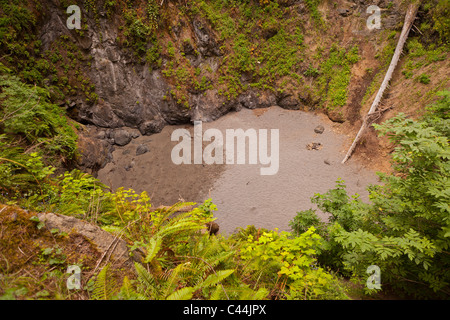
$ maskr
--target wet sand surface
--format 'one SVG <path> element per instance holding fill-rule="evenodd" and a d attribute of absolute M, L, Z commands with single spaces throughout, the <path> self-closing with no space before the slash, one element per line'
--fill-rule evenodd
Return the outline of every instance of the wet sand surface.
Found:
<path fill-rule="evenodd" d="M 138 192 L 147 191 L 151 198 L 153 206 L 170 205 L 180 200 L 191 201 L 199 203 L 211 197 L 218 209 L 215 213 L 222 234 L 229 234 L 237 228 L 252 225 L 269 229 L 290 230 L 288 223 L 299 211 L 317 207 L 310 202 L 310 198 L 316 193 L 323 193 L 334 187 L 337 179 L 341 178 L 345 181 L 349 195 L 358 193 L 367 201 L 367 185 L 379 183 L 376 174 L 351 159 L 344 165 L 340 163 L 344 156 L 348 142 L 347 137 L 333 131 L 332 124 L 325 116 L 299 111 L 284 110 L 276 106 L 265 109 L 251 110 L 246 109 L 228 114 L 213 122 L 202 124 L 203 132 L 210 128 L 220 129 L 225 139 L 225 129 L 268 129 L 270 143 L 270 129 L 279 129 L 279 169 L 276 175 L 260 175 L 260 168 L 268 165 L 252 164 L 232 164 L 225 165 L 187 164 L 176 165 L 172 163 L 171 156 L 172 148 L 179 143 L 171 141 L 171 132 L 178 128 L 186 128 L 193 138 L 193 125 L 166 126 L 161 133 L 150 136 L 140 136 L 124 147 L 117 147 L 113 154 L 114 161 L 98 172 L 98 178 L 114 190 L 119 187 L 132 188 Z M 136 148 L 142 144 L 148 147 L 149 152 L 136 156 Z M 321 143 L 322 147 L 318 150 L 308 150 L 306 145 L 313 142 Z M 322 134 L 315 133 L 314 128 L 321 124 L 325 129 Z M 319 217 L 326 220 L 326 214 L 318 212 Z M 203 142 L 205 147 L 210 142 Z"/>

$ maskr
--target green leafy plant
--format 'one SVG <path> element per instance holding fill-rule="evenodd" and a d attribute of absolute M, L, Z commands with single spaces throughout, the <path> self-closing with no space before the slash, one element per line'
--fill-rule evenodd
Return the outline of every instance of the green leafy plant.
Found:
<path fill-rule="evenodd" d="M 426 74 L 421 74 L 421 75 L 417 77 L 417 81 L 423 84 L 429 84 L 431 80 L 430 81 L 430 77 Z"/>
<path fill-rule="evenodd" d="M 108 187 L 92 176 L 79 170 L 75 169 L 70 172 L 65 172 L 54 179 L 51 189 L 46 194 L 47 198 L 46 201 L 49 207 L 58 207 L 55 211 L 63 214 L 76 216 L 83 219 L 97 221 L 108 221 L 98 214 L 107 210 L 110 195 L 104 191 L 108 189 Z"/>
<path fill-rule="evenodd" d="M 217 210 L 217 206 L 213 203 L 211 198 L 210 198 L 206 200 L 205 199 L 204 203 L 197 207 L 206 215 L 206 216 L 211 217 L 213 216 L 213 212 Z"/>
<path fill-rule="evenodd" d="M 352 64 L 356 63 L 359 59 L 357 46 L 353 46 L 347 53 L 343 48 L 333 45 L 330 50 L 329 57 L 320 66 L 320 75 L 318 78 L 317 83 L 319 94 L 325 96 L 324 106 L 331 110 L 342 107 L 347 103 L 348 87 L 350 82 L 351 74 L 350 69 Z"/>
<path fill-rule="evenodd" d="M 250 234 L 246 245 L 241 251 L 241 258 L 248 261 L 247 272 L 253 272 L 258 281 L 265 278 L 264 282 L 269 281 L 275 284 L 275 288 L 273 294 L 281 297 L 285 297 L 289 299 L 311 299 L 326 298 L 331 292 L 327 292 L 333 280 L 333 276 L 317 265 L 316 254 L 320 253 L 321 249 L 321 237 L 315 233 L 315 227 L 310 227 L 307 231 L 301 234 L 297 237 L 291 237 L 290 234 L 285 232 L 279 233 L 275 231 L 265 232 L 256 239 Z"/>

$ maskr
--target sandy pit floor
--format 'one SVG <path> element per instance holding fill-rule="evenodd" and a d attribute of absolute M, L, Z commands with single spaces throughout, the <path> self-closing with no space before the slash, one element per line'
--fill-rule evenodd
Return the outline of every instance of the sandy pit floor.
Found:
<path fill-rule="evenodd" d="M 376 173 L 366 168 L 352 158 L 345 164 L 341 164 L 349 142 L 347 136 L 337 133 L 333 128 L 333 123 L 323 116 L 305 112 L 285 110 L 278 107 L 272 107 L 265 109 L 250 110 L 246 109 L 228 114 L 213 122 L 201 124 L 203 131 L 212 128 L 220 130 L 225 138 L 225 129 L 268 129 L 270 138 L 270 129 L 279 129 L 279 171 L 273 175 L 260 175 L 260 168 L 268 165 L 254 164 L 237 164 L 185 164 L 175 165 L 171 159 L 172 148 L 179 143 L 171 141 L 172 131 L 179 128 L 187 129 L 194 137 L 192 125 L 167 126 L 160 133 L 149 136 L 140 136 L 124 147 L 117 147 L 113 154 L 114 161 L 98 172 L 98 178 L 114 190 L 119 187 L 132 188 L 138 192 L 147 191 L 151 198 L 153 206 L 170 205 L 181 200 L 200 203 L 211 197 L 218 209 L 215 213 L 222 234 L 229 234 L 237 228 L 252 225 L 269 229 L 290 230 L 288 223 L 299 211 L 317 207 L 310 202 L 310 198 L 316 193 L 323 193 L 334 187 L 337 179 L 341 178 L 345 181 L 349 194 L 359 193 L 367 202 L 367 185 L 379 183 Z M 139 145 L 146 145 L 150 151 L 141 155 L 136 155 L 136 150 Z M 307 145 L 313 142 L 320 143 L 321 147 L 317 150 L 308 150 Z M 321 124 L 325 129 L 322 134 L 315 133 L 313 129 Z M 318 212 L 322 219 L 327 219 L 325 214 Z M 204 147 L 211 142 L 203 142 Z"/>

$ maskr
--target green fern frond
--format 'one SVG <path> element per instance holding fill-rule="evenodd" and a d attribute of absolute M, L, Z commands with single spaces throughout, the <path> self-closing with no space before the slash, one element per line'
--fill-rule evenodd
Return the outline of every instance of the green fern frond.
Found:
<path fill-rule="evenodd" d="M 117 235 L 121 233 L 122 232 L 122 228 L 117 226 L 110 225 L 106 225 L 101 227 L 103 230 L 115 235 Z"/>
<path fill-rule="evenodd" d="M 136 292 L 132 287 L 131 283 L 127 276 L 125 276 L 123 282 L 123 284 L 121 288 L 119 293 L 119 297 L 124 300 L 146 300 L 145 296 Z"/>
<path fill-rule="evenodd" d="M 193 287 L 185 287 L 183 288 L 178 290 L 169 295 L 166 299 L 167 300 L 187 300 L 191 299 L 195 290 Z"/>
<path fill-rule="evenodd" d="M 216 286 L 214 290 L 211 294 L 209 298 L 211 300 L 220 300 L 222 299 L 222 295 L 223 291 L 220 285 L 216 285 Z"/>
<path fill-rule="evenodd" d="M 164 286 L 165 287 L 162 293 L 162 297 L 167 297 L 172 290 L 173 290 L 175 285 L 176 285 L 180 282 L 179 273 L 188 268 L 190 263 L 184 263 L 178 265 L 174 268 L 165 273 L 166 277 L 166 282 Z"/>
<path fill-rule="evenodd" d="M 200 230 L 204 227 L 203 226 L 191 221 L 182 221 L 175 224 L 162 228 L 156 235 L 162 238 L 175 234 L 176 233 L 191 231 L 189 232 L 191 232 L 195 230 Z"/>
<path fill-rule="evenodd" d="M 180 202 L 171 206 L 168 210 L 168 211 L 173 213 L 182 211 L 184 209 L 191 206 L 195 205 L 195 203 L 193 202 Z"/>
<path fill-rule="evenodd" d="M 161 225 L 168 222 L 169 221 L 175 222 L 188 216 L 191 215 L 191 211 L 181 212 L 181 210 L 189 206 L 195 205 L 195 203 L 191 202 L 181 202 L 175 204 L 168 208 L 164 208 L 156 210 L 160 215 L 158 225 Z"/>
<path fill-rule="evenodd" d="M 230 269 L 226 270 L 220 270 L 213 274 L 211 274 L 202 282 L 196 286 L 196 289 L 206 288 L 217 284 L 232 274 L 235 270 L 233 269 Z"/>
<path fill-rule="evenodd" d="M 154 298 L 158 296 L 157 291 L 157 287 L 156 282 L 154 276 L 150 273 L 139 263 L 135 262 L 135 269 L 138 277 L 138 281 L 139 281 L 142 287 L 142 291 L 145 296 L 149 296 L 150 298 Z"/>
<path fill-rule="evenodd" d="M 249 288 L 249 285 L 241 284 L 239 286 L 231 287 L 227 287 L 227 293 L 231 299 L 236 300 L 262 300 L 268 296 L 269 290 L 265 289 L 266 288 L 261 288 L 256 291 Z M 223 299 L 223 289 L 221 293 L 216 287 L 216 290 L 211 294 L 210 299 Z"/>
<path fill-rule="evenodd" d="M 262 288 L 257 291 L 252 290 L 246 285 L 241 285 L 237 287 L 227 287 L 227 292 L 228 298 L 225 294 L 223 289 L 220 285 L 216 285 L 216 286 L 208 298 L 210 300 L 223 300 L 229 298 L 235 300 L 261 300 L 265 298 L 269 292 L 266 288 Z"/>
<path fill-rule="evenodd" d="M 166 226 L 176 224 L 180 222 L 181 221 L 187 221 L 194 220 L 192 216 L 191 212 L 180 212 L 176 214 L 174 213 L 177 211 L 170 211 L 170 210 L 165 212 L 164 216 L 159 219 L 161 219 L 160 226 Z"/>
<path fill-rule="evenodd" d="M 147 254 L 144 260 L 144 263 L 151 263 L 155 256 L 157 255 L 161 248 L 162 242 L 162 238 L 156 236 L 152 238 L 151 238 L 148 245 L 146 245 Z"/>
<path fill-rule="evenodd" d="M 227 252 L 218 252 L 205 257 L 205 259 L 211 266 L 215 267 L 219 265 L 220 263 L 225 261 L 229 259 L 230 258 L 232 258 L 235 253 L 234 251 L 231 251 Z"/>
<path fill-rule="evenodd" d="M 265 288 L 260 288 L 260 289 L 252 294 L 249 298 L 245 298 L 244 300 L 263 300 L 268 294 L 269 292 L 270 291 Z"/>
<path fill-rule="evenodd" d="M 112 281 L 111 276 L 109 270 L 110 266 L 108 263 L 99 273 L 94 283 L 94 287 L 92 295 L 92 299 L 97 300 L 110 300 L 113 296 L 117 290 L 116 284 Z"/>
<path fill-rule="evenodd" d="M 227 261 L 231 260 L 236 251 L 226 246 L 222 245 L 221 241 L 217 237 L 212 237 L 212 238 L 207 235 L 203 235 L 201 238 L 197 238 L 197 241 L 193 247 L 192 245 L 189 255 L 197 257 L 202 259 L 197 259 L 192 262 L 195 264 L 200 264 L 207 265 L 207 267 L 217 267 L 222 261 L 225 265 Z"/>

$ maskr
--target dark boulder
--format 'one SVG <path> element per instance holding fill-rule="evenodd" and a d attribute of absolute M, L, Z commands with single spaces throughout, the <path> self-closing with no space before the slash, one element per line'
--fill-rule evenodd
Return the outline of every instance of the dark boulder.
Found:
<path fill-rule="evenodd" d="M 99 139 L 90 136 L 86 134 L 78 134 L 78 148 L 79 154 L 76 160 L 77 166 L 82 169 L 90 173 L 95 174 L 98 170 L 102 168 L 110 161 L 111 155 L 113 148 L 106 140 Z"/>
<path fill-rule="evenodd" d="M 127 131 L 123 129 L 121 129 L 114 132 L 114 141 L 116 145 L 123 146 L 128 144 L 132 139 L 132 138 L 131 134 Z"/>
<path fill-rule="evenodd" d="M 152 134 L 161 132 L 164 127 L 165 124 L 164 121 L 160 120 L 150 120 L 144 122 L 139 126 L 139 130 L 142 135 L 150 135 Z"/>
<path fill-rule="evenodd" d="M 247 91 L 239 96 L 238 98 L 238 102 L 244 107 L 250 109 L 262 108 L 266 108 L 277 104 L 275 95 L 274 94 L 270 94 L 263 92 L 251 91 Z"/>
<path fill-rule="evenodd" d="M 206 222 L 207 231 L 208 231 L 210 235 L 217 235 L 220 229 L 218 224 L 214 222 L 208 222 L 207 224 Z"/>

